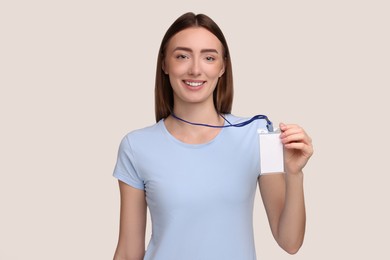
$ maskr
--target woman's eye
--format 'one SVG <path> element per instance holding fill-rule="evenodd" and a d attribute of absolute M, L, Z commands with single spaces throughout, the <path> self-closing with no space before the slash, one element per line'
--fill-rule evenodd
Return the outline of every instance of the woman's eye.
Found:
<path fill-rule="evenodd" d="M 178 55 L 175 57 L 178 59 L 187 59 L 188 57 L 186 55 L 182 54 Z"/>
<path fill-rule="evenodd" d="M 216 59 L 214 57 L 208 56 L 206 58 L 207 61 L 213 61 Z"/>

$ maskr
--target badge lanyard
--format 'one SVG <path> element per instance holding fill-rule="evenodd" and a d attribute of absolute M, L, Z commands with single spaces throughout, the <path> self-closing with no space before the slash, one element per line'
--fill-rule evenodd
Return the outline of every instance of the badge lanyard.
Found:
<path fill-rule="evenodd" d="M 219 126 L 206 124 L 200 123 L 194 123 L 183 119 L 177 116 L 172 112 L 171 114 L 172 116 L 173 117 L 179 120 L 192 125 L 209 127 L 214 128 L 218 128 L 237 127 L 241 127 L 245 126 L 249 124 L 255 120 L 264 119 L 267 121 L 267 125 L 266 126 L 269 132 L 273 132 L 273 127 L 272 123 L 268 118 L 267 116 L 263 115 L 256 115 L 249 119 L 243 122 L 233 124 L 226 119 L 225 117 L 220 114 L 220 116 L 229 124 L 227 125 Z"/>

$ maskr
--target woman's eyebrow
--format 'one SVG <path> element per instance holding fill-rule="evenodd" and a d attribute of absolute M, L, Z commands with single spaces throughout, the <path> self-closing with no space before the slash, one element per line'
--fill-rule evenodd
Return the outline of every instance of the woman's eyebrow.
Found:
<path fill-rule="evenodd" d="M 190 52 L 192 53 L 194 51 L 190 48 L 184 47 L 179 47 L 181 46 L 177 47 L 172 51 L 175 51 L 180 50 Z M 209 53 L 211 52 L 219 54 L 217 50 L 215 49 L 203 49 L 202 48 L 201 53 Z"/>

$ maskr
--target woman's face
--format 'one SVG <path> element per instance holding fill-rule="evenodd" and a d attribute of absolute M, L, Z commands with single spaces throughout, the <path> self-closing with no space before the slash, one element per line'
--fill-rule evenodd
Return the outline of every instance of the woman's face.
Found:
<path fill-rule="evenodd" d="M 163 70 L 169 77 L 173 89 L 175 106 L 181 103 L 196 103 L 213 102 L 213 92 L 217 84 L 219 77 L 223 75 L 225 67 L 222 44 L 216 36 L 207 30 L 201 27 L 195 27 L 183 30 L 174 35 L 170 40 L 167 46 L 165 56 L 163 63 Z"/>

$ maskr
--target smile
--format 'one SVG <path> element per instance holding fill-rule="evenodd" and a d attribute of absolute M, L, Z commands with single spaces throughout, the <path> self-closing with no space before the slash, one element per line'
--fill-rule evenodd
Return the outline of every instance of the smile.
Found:
<path fill-rule="evenodd" d="M 201 82 L 197 81 L 196 82 L 194 81 L 184 81 L 185 84 L 191 87 L 198 87 L 204 84 L 206 82 L 204 81 L 199 81 Z"/>

